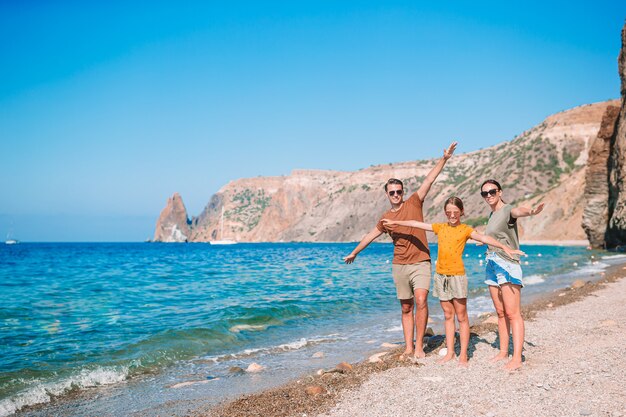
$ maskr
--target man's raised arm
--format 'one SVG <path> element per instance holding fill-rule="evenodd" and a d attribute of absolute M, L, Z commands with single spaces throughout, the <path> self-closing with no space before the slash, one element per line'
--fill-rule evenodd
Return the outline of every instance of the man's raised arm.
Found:
<path fill-rule="evenodd" d="M 376 226 L 368 234 L 364 236 L 364 237 L 354 250 L 347 256 L 343 258 L 344 262 L 348 264 L 352 263 L 355 259 L 359 252 L 366 248 L 371 242 L 377 238 L 383 233 Z"/>
<path fill-rule="evenodd" d="M 443 157 L 439 160 L 437 164 L 432 168 L 419 188 L 417 192 L 418 196 L 421 201 L 424 201 L 432 185 L 438 176 L 441 172 L 444 166 L 448 159 L 452 156 L 457 145 L 457 142 L 453 142 L 447 149 L 444 149 Z"/>

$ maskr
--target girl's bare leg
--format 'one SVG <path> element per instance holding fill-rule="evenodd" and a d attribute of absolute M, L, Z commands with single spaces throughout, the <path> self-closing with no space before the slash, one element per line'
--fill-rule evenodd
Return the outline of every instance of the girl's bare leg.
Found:
<path fill-rule="evenodd" d="M 451 360 L 455 357 L 454 345 L 455 337 L 455 324 L 454 320 L 455 312 L 454 306 L 452 301 L 440 301 L 441 306 L 443 310 L 445 319 L 445 326 L 446 344 L 447 352 L 445 356 L 436 363 L 442 364 L 447 362 Z"/>
<path fill-rule="evenodd" d="M 461 299 L 454 299 L 452 300 L 458 323 L 459 323 L 460 343 L 459 365 L 463 366 L 467 366 L 468 362 L 468 350 L 470 335 L 470 329 L 466 305 L 467 299 L 463 298 Z"/>
<path fill-rule="evenodd" d="M 501 290 L 504 306 L 505 314 L 510 324 L 512 331 L 514 352 L 512 359 L 505 365 L 505 369 L 512 370 L 519 369 L 522 365 L 522 352 L 524 340 L 524 322 L 521 313 L 521 286 L 508 283 L 503 285 Z"/>
<path fill-rule="evenodd" d="M 496 286 L 489 286 L 490 293 L 498 318 L 498 330 L 500 346 L 499 349 L 499 353 L 491 359 L 491 362 L 497 362 L 508 358 L 508 357 L 510 326 L 509 320 L 505 314 L 504 305 L 501 288 Z"/>

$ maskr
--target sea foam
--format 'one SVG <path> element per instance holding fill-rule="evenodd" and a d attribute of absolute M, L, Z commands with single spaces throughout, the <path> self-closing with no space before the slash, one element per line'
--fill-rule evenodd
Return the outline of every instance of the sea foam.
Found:
<path fill-rule="evenodd" d="M 114 384 L 125 381 L 128 378 L 129 372 L 127 367 L 117 368 L 111 368 L 99 367 L 95 369 L 84 369 L 76 374 L 57 381 L 52 381 L 35 385 L 13 396 L 0 401 L 0 417 L 4 417 L 13 414 L 25 407 L 34 405 L 47 403 L 51 401 L 53 397 L 60 396 L 73 389 L 81 389 Z"/>

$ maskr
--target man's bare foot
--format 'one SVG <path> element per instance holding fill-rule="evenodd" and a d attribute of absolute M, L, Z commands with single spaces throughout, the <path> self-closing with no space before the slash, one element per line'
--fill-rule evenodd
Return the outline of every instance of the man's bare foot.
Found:
<path fill-rule="evenodd" d="M 522 362 L 518 360 L 511 360 L 503 367 L 507 370 L 510 371 L 514 371 L 520 369 L 522 366 Z"/>
<path fill-rule="evenodd" d="M 508 359 L 508 353 L 504 352 L 501 352 L 497 354 L 497 355 L 490 359 L 490 362 L 494 363 L 498 362 L 502 360 Z"/>
<path fill-rule="evenodd" d="M 450 361 L 455 358 L 454 354 L 450 355 L 445 355 L 444 357 L 437 361 L 438 364 L 442 364 L 446 363 Z"/>
<path fill-rule="evenodd" d="M 426 355 L 424 351 L 422 350 L 416 350 L 414 354 L 414 357 L 418 359 L 422 359 L 426 357 Z"/>

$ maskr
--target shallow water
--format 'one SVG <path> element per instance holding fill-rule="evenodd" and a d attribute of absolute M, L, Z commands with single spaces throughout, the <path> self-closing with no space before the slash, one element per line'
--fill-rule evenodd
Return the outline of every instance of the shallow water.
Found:
<path fill-rule="evenodd" d="M 127 414 L 129 401 L 142 413 L 168 402 L 198 397 L 213 400 L 268 386 L 318 368 L 333 365 L 339 360 L 358 360 L 385 341 L 401 341 L 402 335 L 391 272 L 392 244 L 373 244 L 351 265 L 342 264 L 341 258 L 351 251 L 355 244 L 313 244 L 309 243 L 243 244 L 219 247 L 205 244 L 156 244 L 130 243 L 24 244 L 0 247 L 0 290 L 3 302 L 0 308 L 0 416 L 9 414 L 25 406 L 45 402 L 89 388 L 111 386 L 94 391 L 107 401 L 87 401 L 89 413 L 116 415 L 111 399 Z M 522 259 L 526 283 L 525 299 L 569 284 L 576 276 L 596 272 L 619 259 L 607 253 L 576 247 L 525 246 L 528 257 Z M 464 257 L 470 284 L 469 310 L 472 315 L 493 310 L 483 280 L 484 247 L 468 245 Z M 262 375 L 232 374 L 233 365 L 244 368 L 254 361 L 268 368 Z M 437 302 L 431 298 L 430 309 L 434 321 L 443 318 Z M 182 382 L 194 382 L 186 388 L 167 388 Z M 326 358 L 311 360 L 311 354 L 322 351 Z"/>

